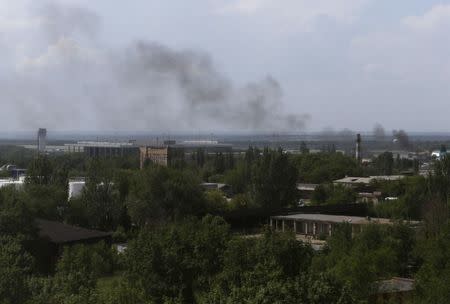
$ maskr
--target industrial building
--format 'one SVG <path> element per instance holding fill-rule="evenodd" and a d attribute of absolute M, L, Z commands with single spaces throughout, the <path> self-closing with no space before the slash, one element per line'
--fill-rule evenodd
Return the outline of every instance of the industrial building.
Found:
<path fill-rule="evenodd" d="M 140 164 L 142 169 L 146 161 L 147 161 L 164 166 L 171 166 L 180 161 L 188 160 L 190 155 L 199 151 L 205 154 L 228 153 L 232 153 L 232 145 L 228 144 L 221 144 L 216 141 L 185 141 L 181 143 L 177 143 L 174 141 L 165 141 L 162 145 L 144 146 L 140 148 Z"/>
<path fill-rule="evenodd" d="M 135 156 L 137 157 L 139 154 L 139 147 L 129 142 L 125 143 L 117 142 L 107 142 L 85 141 L 81 141 L 74 144 L 65 144 L 66 149 L 67 147 L 67 152 L 72 153 L 83 153 L 89 157 L 101 157 L 110 158 L 114 157 Z"/>
<path fill-rule="evenodd" d="M 331 236 L 335 230 L 337 225 L 345 223 L 351 225 L 352 234 L 360 233 L 365 225 L 374 224 L 386 224 L 390 225 L 394 223 L 390 219 L 338 215 L 314 214 L 292 214 L 290 215 L 270 216 L 270 226 L 274 229 L 284 231 L 289 230 L 293 231 L 297 234 L 309 237 L 316 238 L 324 236 Z"/>
<path fill-rule="evenodd" d="M 374 182 L 379 181 L 397 181 L 401 180 L 406 177 L 403 175 L 387 175 L 385 176 L 380 176 L 358 177 L 344 177 L 344 178 L 333 181 L 334 184 L 339 184 L 348 187 L 352 187 L 356 188 L 362 186 L 367 186 Z"/>

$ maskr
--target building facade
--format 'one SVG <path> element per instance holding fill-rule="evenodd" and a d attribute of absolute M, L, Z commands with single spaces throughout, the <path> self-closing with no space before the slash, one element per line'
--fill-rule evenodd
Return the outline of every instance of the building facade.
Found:
<path fill-rule="evenodd" d="M 169 155 L 169 147 L 152 147 L 146 146 L 144 147 L 140 147 L 140 166 L 141 170 L 143 168 L 146 161 L 149 161 L 155 164 L 166 166 L 168 165 Z"/>
<path fill-rule="evenodd" d="M 188 161 L 192 155 L 201 153 L 203 155 L 222 153 L 232 153 L 232 146 L 227 144 L 220 144 L 214 141 L 186 141 L 182 143 L 176 143 L 175 141 L 166 142 L 162 145 L 144 146 L 140 148 L 140 164 L 142 169 L 147 161 L 152 163 L 164 166 L 172 166 L 180 162 Z"/>

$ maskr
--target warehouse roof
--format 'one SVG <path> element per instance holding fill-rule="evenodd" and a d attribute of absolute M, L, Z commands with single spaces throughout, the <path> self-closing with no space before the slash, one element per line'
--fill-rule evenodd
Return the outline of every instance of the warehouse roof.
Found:
<path fill-rule="evenodd" d="M 80 141 L 74 144 L 65 144 L 65 146 L 85 147 L 96 147 L 115 148 L 134 147 L 136 146 L 133 143 L 129 142 L 112 142 L 86 141 Z"/>
<path fill-rule="evenodd" d="M 61 244 L 64 243 L 70 243 L 80 241 L 96 239 L 101 239 L 110 237 L 110 233 L 78 227 L 69 225 L 55 221 L 51 221 L 40 219 L 37 220 L 37 225 L 39 229 L 39 236 L 43 238 L 49 239 L 53 243 Z"/>

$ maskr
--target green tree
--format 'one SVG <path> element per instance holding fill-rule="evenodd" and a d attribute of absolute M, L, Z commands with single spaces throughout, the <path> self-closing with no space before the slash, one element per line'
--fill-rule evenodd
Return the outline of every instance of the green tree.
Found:
<path fill-rule="evenodd" d="M 31 240 L 35 238 L 37 234 L 37 229 L 34 222 L 34 216 L 33 214 L 23 201 L 21 193 L 12 187 L 8 187 L 0 189 L 0 236 L 5 236 L 20 237 L 26 240 Z"/>
<path fill-rule="evenodd" d="M 44 155 L 39 155 L 32 161 L 28 169 L 27 174 L 28 174 L 27 178 L 27 182 L 32 184 L 47 185 L 52 182 L 53 172 L 54 169 L 52 164 L 48 157 Z"/>
<path fill-rule="evenodd" d="M 337 229 L 333 235 L 328 241 L 328 247 L 325 251 L 324 255 L 320 255 L 314 258 L 312 273 L 324 273 L 334 278 L 343 286 L 348 286 L 356 299 L 365 300 L 373 290 L 374 286 L 374 282 L 378 280 L 406 274 L 408 265 L 411 261 L 411 255 L 412 249 L 415 243 L 409 228 L 401 226 L 386 227 L 376 224 L 365 226 L 362 232 L 352 238 L 350 225 L 343 225 Z"/>
<path fill-rule="evenodd" d="M 222 192 L 218 190 L 209 190 L 211 191 L 206 191 L 205 195 L 206 203 L 206 208 L 209 213 L 217 214 L 218 213 L 226 211 L 230 208 L 227 201 Z"/>
<path fill-rule="evenodd" d="M 175 300 L 185 303 L 194 303 L 195 292 L 209 289 L 210 280 L 221 270 L 223 253 L 230 236 L 228 226 L 220 217 L 205 216 L 201 221 L 192 219 L 157 229 L 150 230 L 144 229 L 139 235 L 137 239 L 132 242 L 126 252 L 126 270 L 131 286 L 135 286 L 144 293 L 147 298 L 157 303 L 161 303 L 167 300 Z"/>
<path fill-rule="evenodd" d="M 300 182 L 309 183 L 314 183 L 318 184 L 323 183 L 328 183 L 346 176 L 359 176 L 363 173 L 361 168 L 353 157 L 346 156 L 341 153 L 308 153 L 294 156 L 293 159 L 295 165 L 299 173 L 298 178 Z"/>
<path fill-rule="evenodd" d="M 246 166 L 244 162 L 242 161 L 236 165 L 236 167 L 228 171 L 225 175 L 225 183 L 230 184 L 234 193 L 241 194 L 247 192 L 250 181 L 248 174 L 246 170 Z"/>
<path fill-rule="evenodd" d="M 446 303 L 450 297 L 450 225 L 446 224 L 443 230 L 440 234 L 425 241 L 423 246 L 421 249 L 421 254 L 424 262 L 417 274 L 416 279 L 416 290 L 418 297 L 418 303 Z"/>
<path fill-rule="evenodd" d="M 265 149 L 262 156 L 254 165 L 252 172 L 252 176 L 251 195 L 255 203 L 261 207 L 268 210 L 275 210 L 287 206 L 294 205 L 297 198 L 297 188 L 296 188 L 298 173 L 288 156 L 280 149 L 277 151 L 270 151 L 269 149 Z"/>
<path fill-rule="evenodd" d="M 30 303 L 37 304 L 76 304 L 81 303 L 94 304 L 99 303 L 99 299 L 97 289 L 97 282 L 100 277 L 105 275 L 109 275 L 113 272 L 116 261 L 115 253 L 107 246 L 102 243 L 92 245 L 79 245 L 64 248 L 62 255 L 57 264 L 54 276 L 43 278 L 36 277 L 31 280 L 29 285 L 31 290 L 32 296 Z"/>
<path fill-rule="evenodd" d="M 308 148 L 306 143 L 303 140 L 300 145 L 300 152 L 303 154 L 308 154 L 309 152 L 309 148 Z"/>
<path fill-rule="evenodd" d="M 113 181 L 113 171 L 108 165 L 108 163 L 100 159 L 93 159 L 88 165 L 86 181 L 86 186 L 83 190 L 81 197 L 72 200 L 69 204 L 66 214 L 66 218 L 70 223 L 85 226 L 96 229 L 105 230 L 114 230 L 119 224 L 124 205 L 120 200 L 120 193 Z"/>
<path fill-rule="evenodd" d="M 0 239 L 0 304 L 16 304 L 25 303 L 29 295 L 29 291 L 27 285 L 27 280 L 31 273 L 32 267 L 32 258 L 24 249 L 19 240 L 9 237 L 2 236 Z"/>
<path fill-rule="evenodd" d="M 164 221 L 174 219 L 179 219 L 191 215 L 198 215 L 204 213 L 205 209 L 205 199 L 200 184 L 200 180 L 190 172 L 186 171 L 181 171 L 164 167 L 157 166 L 155 167 L 150 167 L 137 173 L 130 189 L 130 194 L 127 201 L 127 205 L 132 221 L 141 226 L 157 221 Z"/>
<path fill-rule="evenodd" d="M 374 161 L 374 165 L 378 171 L 379 174 L 386 175 L 390 175 L 393 173 L 394 161 L 394 160 L 392 152 L 384 152 L 377 157 L 376 157 Z"/>

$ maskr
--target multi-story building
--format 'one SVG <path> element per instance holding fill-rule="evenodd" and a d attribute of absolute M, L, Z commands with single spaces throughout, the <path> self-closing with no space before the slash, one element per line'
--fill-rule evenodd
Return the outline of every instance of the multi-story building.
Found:
<path fill-rule="evenodd" d="M 169 142 L 166 142 L 162 145 L 144 146 L 140 148 L 140 164 L 142 169 L 146 161 L 149 161 L 156 164 L 164 166 L 172 166 L 178 162 L 187 160 L 192 154 L 201 152 L 205 154 L 228 153 L 232 153 L 232 146 L 228 144 L 220 144 L 215 141 L 187 141 L 177 144 L 174 140 Z"/>

